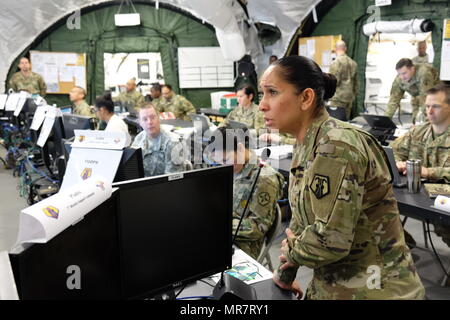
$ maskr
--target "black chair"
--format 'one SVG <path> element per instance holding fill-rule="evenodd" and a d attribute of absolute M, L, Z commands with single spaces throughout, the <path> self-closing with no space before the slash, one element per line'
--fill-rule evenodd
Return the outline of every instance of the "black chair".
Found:
<path fill-rule="evenodd" d="M 345 108 L 341 107 L 326 106 L 326 109 L 330 116 L 339 120 L 343 121 L 347 121 L 346 112 Z"/>

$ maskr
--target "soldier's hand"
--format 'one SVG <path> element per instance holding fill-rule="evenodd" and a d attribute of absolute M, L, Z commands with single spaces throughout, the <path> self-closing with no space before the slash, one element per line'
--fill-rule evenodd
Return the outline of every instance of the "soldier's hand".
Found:
<path fill-rule="evenodd" d="M 402 161 L 398 161 L 400 162 L 396 162 L 396 164 L 397 168 L 400 173 L 406 174 L 406 162 Z"/>
<path fill-rule="evenodd" d="M 421 178 L 428 179 L 429 173 L 428 169 L 426 167 L 422 167 L 421 170 Z"/>
<path fill-rule="evenodd" d="M 274 283 L 279 287 L 284 290 L 288 290 L 293 292 L 296 296 L 297 299 L 301 299 L 303 297 L 303 293 L 300 286 L 299 282 L 295 280 L 291 284 L 287 284 L 283 282 L 281 282 L 275 275 L 273 278 Z"/>
<path fill-rule="evenodd" d="M 287 236 L 287 239 L 284 239 L 281 244 L 281 249 L 282 255 L 279 256 L 280 261 L 285 264 L 283 264 L 279 269 L 284 270 L 291 267 L 297 267 L 292 263 L 287 260 L 286 256 L 289 250 L 289 246 L 288 241 L 290 239 L 292 240 L 296 238 L 294 234 L 288 227 L 285 232 Z"/>

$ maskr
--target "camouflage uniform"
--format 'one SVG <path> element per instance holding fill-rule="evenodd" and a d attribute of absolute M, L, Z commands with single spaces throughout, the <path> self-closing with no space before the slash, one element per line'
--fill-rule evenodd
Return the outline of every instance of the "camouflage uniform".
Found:
<path fill-rule="evenodd" d="M 314 275 L 307 291 L 307 298 L 312 299 L 424 299 L 424 289 L 415 268 L 409 249 L 405 244 L 402 227 L 396 201 L 394 196 L 386 157 L 381 147 L 374 137 L 350 125 L 330 117 L 326 111 L 322 111 L 308 130 L 304 143 L 295 146 L 291 168 L 289 194 L 292 213 L 290 228 L 297 237 L 288 240 L 287 260 L 298 266 L 302 265 L 314 269 Z M 294 279 L 298 267 L 293 267 L 283 271 L 277 270 L 276 275 L 280 280 L 288 283 Z"/>
<path fill-rule="evenodd" d="M 184 171 L 183 148 L 177 135 L 161 130 L 160 135 L 154 139 L 148 137 L 145 131 L 140 132 L 135 138 L 132 147 L 142 148 L 143 161 L 144 169 L 146 177 Z"/>
<path fill-rule="evenodd" d="M 90 117 L 96 117 L 95 112 L 86 102 L 87 101 L 83 100 L 77 105 L 74 103 L 73 111 L 72 113 L 76 115 L 78 115 Z"/>
<path fill-rule="evenodd" d="M 439 83 L 439 79 L 437 71 L 427 64 L 419 64 L 415 66 L 416 70 L 415 75 L 411 78 L 409 82 L 403 82 L 398 75 L 394 81 L 391 88 L 390 97 L 385 114 L 387 116 L 392 118 L 395 112 L 400 106 L 400 102 L 404 95 L 405 91 L 409 93 L 412 97 L 411 101 L 412 111 L 412 120 L 414 124 L 420 110 L 425 116 L 425 109 L 424 104 L 427 90 Z"/>
<path fill-rule="evenodd" d="M 161 101 L 161 97 L 159 98 L 154 98 L 151 102 L 155 108 L 157 112 L 161 112 L 160 109 L 161 109 L 160 105 Z"/>
<path fill-rule="evenodd" d="M 264 240 L 265 235 L 273 224 L 275 219 L 276 202 L 282 195 L 282 188 L 284 181 L 283 176 L 267 164 L 262 169 L 253 195 L 248 210 L 248 214 L 243 220 L 238 233 L 236 244 L 245 252 L 255 259 L 259 256 Z M 245 165 L 242 171 L 234 176 L 233 195 L 233 235 L 239 223 L 239 219 L 243 213 L 250 191 L 258 170 L 256 156 L 252 151 L 249 163 Z"/>
<path fill-rule="evenodd" d="M 43 97 L 44 97 L 46 93 L 47 87 L 43 79 L 39 74 L 30 71 L 30 76 L 26 77 L 20 72 L 16 72 L 11 78 L 9 82 L 10 87 L 16 92 L 23 90 L 28 92 L 31 94 L 38 94 Z"/>
<path fill-rule="evenodd" d="M 250 107 L 242 107 L 238 106 L 229 113 L 222 123 L 220 123 L 219 127 L 229 125 L 229 120 L 240 122 L 246 124 L 249 129 L 255 129 L 258 134 L 259 134 L 260 129 L 264 128 L 265 126 L 264 116 L 263 112 L 259 111 L 259 107 L 256 104 L 252 103 Z"/>
<path fill-rule="evenodd" d="M 164 98 L 165 97 L 160 98 L 160 102 L 158 104 L 159 112 L 172 112 L 177 119 L 186 120 L 190 121 L 189 113 L 197 113 L 195 108 L 184 96 L 174 94 L 172 98 L 168 100 Z"/>
<path fill-rule="evenodd" d="M 329 101 L 329 105 L 335 107 L 343 107 L 346 111 L 346 115 L 347 119 L 350 119 L 352 108 L 353 101 L 358 90 L 357 67 L 357 63 L 345 54 L 336 57 L 330 67 L 330 73 L 334 75 L 337 79 L 336 91 L 333 97 Z"/>
<path fill-rule="evenodd" d="M 422 56 L 417 56 L 413 58 L 412 57 L 412 61 L 415 65 L 418 64 L 430 64 L 429 61 L 429 57 L 427 53 L 425 56 L 421 57 Z"/>
<path fill-rule="evenodd" d="M 134 90 L 130 92 L 124 92 L 120 94 L 119 95 L 115 100 L 115 101 L 119 101 L 123 104 L 128 108 L 132 108 L 132 110 L 137 111 L 135 110 L 141 107 L 145 104 L 145 100 L 143 96 L 140 92 Z"/>
<path fill-rule="evenodd" d="M 450 127 L 443 133 L 436 137 L 433 132 L 432 125 L 428 123 L 423 125 L 414 127 L 408 133 L 397 139 L 392 143 L 394 154 L 396 161 L 405 161 L 409 159 L 420 159 L 422 162 L 422 166 L 427 168 L 429 173 L 428 180 L 432 182 L 439 182 L 450 183 Z M 443 241 L 450 247 L 450 227 L 434 223 L 436 234 L 442 237 Z"/>

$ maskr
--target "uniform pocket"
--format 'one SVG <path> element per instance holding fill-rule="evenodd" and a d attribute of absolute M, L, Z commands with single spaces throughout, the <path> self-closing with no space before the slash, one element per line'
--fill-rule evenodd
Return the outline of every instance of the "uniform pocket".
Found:
<path fill-rule="evenodd" d="M 348 161 L 343 159 L 324 157 L 320 155 L 317 155 L 308 171 L 307 178 L 308 179 L 307 183 L 309 191 L 309 196 L 312 212 L 316 219 L 320 220 L 325 223 L 327 223 L 335 204 L 338 194 L 340 190 L 347 166 Z"/>

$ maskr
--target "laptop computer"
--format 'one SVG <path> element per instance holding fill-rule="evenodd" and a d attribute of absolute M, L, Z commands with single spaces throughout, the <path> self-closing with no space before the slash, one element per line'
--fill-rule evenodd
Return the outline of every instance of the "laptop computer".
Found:
<path fill-rule="evenodd" d="M 362 117 L 366 120 L 370 127 L 379 130 L 391 130 L 394 132 L 397 127 L 390 117 L 378 115 L 365 114 L 361 114 Z"/>
<path fill-rule="evenodd" d="M 390 167 L 393 174 L 393 186 L 398 188 L 402 188 L 407 186 L 407 180 L 406 176 L 401 176 L 397 168 L 393 150 L 391 147 L 383 146 L 384 151 L 385 151 L 388 158 Z"/>

